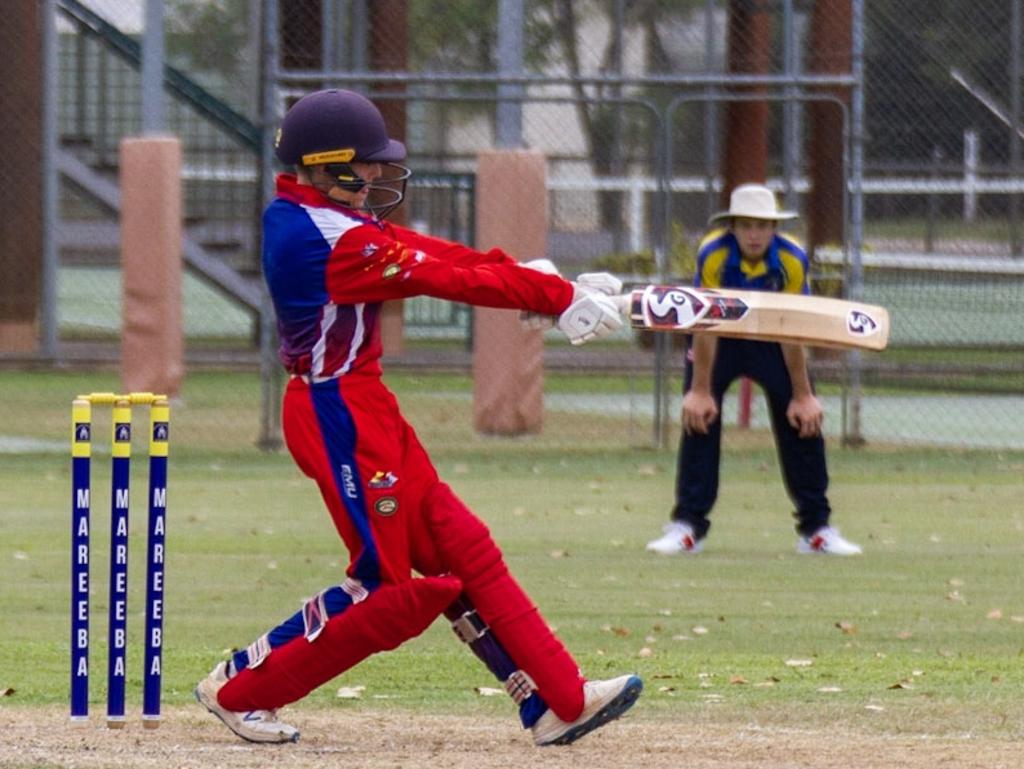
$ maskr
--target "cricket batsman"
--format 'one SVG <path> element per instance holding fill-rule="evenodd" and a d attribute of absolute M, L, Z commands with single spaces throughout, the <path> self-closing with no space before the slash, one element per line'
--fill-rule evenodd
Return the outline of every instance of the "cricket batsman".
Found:
<path fill-rule="evenodd" d="M 591 273 L 571 282 L 538 266 L 525 266 L 498 249 L 482 252 L 386 222 L 385 217 L 402 202 L 410 171 L 397 163 L 405 159 L 405 146 L 389 137 L 380 111 L 367 99 L 352 91 L 331 89 L 305 94 L 286 114 L 274 147 L 279 160 L 295 170 L 277 177 L 276 196 L 264 212 L 263 269 L 277 317 L 281 361 L 290 375 L 283 401 L 283 433 L 289 450 L 301 470 L 317 483 L 335 526 L 351 557 L 343 580 L 309 599 L 300 610 L 215 667 L 194 691 L 198 700 L 240 738 L 274 744 L 298 740 L 299 731 L 281 720 L 276 712 L 375 653 L 392 649 L 422 632 L 443 613 L 457 634 L 504 685 L 537 745 L 568 744 L 626 712 L 641 694 L 642 681 L 634 675 L 589 681 L 510 572 L 486 526 L 439 478 L 431 460 L 382 379 L 380 321 L 382 301 L 425 295 L 484 307 L 518 309 L 532 317 L 555 317 L 557 326 L 575 345 L 606 335 L 623 323 L 612 296 L 622 290 L 619 280 L 606 273 Z"/>

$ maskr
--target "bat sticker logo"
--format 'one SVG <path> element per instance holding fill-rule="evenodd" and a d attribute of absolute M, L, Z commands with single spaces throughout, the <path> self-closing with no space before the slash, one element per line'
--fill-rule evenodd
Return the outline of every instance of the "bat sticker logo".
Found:
<path fill-rule="evenodd" d="M 702 319 L 711 306 L 699 292 L 677 287 L 651 286 L 645 290 L 643 303 L 645 325 L 651 328 L 660 328 L 683 329 L 691 327 Z"/>
<path fill-rule="evenodd" d="M 878 332 L 880 327 L 879 323 L 867 313 L 860 310 L 852 310 L 848 313 L 847 320 L 847 330 L 851 335 L 865 337 L 870 336 Z"/>

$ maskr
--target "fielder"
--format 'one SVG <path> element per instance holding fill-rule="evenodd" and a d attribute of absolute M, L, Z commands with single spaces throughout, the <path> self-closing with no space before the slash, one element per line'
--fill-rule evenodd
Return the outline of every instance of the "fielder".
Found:
<path fill-rule="evenodd" d="M 622 287 L 615 277 L 600 272 L 570 282 L 544 270 L 525 267 L 500 250 L 480 252 L 385 222 L 384 217 L 402 202 L 409 170 L 397 163 L 405 158 L 405 146 L 389 138 L 380 111 L 365 97 L 347 90 L 324 90 L 304 95 L 286 114 L 276 142 L 277 158 L 296 172 L 278 176 L 276 196 L 264 213 L 263 268 L 277 316 L 281 360 L 290 375 L 282 405 L 285 442 L 301 470 L 316 482 L 350 558 L 344 581 L 309 599 L 302 609 L 217 666 L 196 688 L 196 698 L 243 740 L 274 743 L 298 740 L 298 730 L 278 718 L 277 711 L 375 653 L 394 648 L 423 631 L 441 614 L 506 688 L 537 745 L 568 744 L 629 710 L 643 689 L 640 678 L 630 675 L 590 682 L 510 573 L 487 528 L 440 479 L 429 457 L 381 379 L 380 303 L 422 294 L 486 307 L 518 309 L 533 317 L 556 316 L 558 328 L 576 345 L 604 335 L 622 325 L 617 307 L 610 297 Z"/>
<path fill-rule="evenodd" d="M 843 537 L 830 523 L 831 508 L 827 497 L 828 477 L 822 431 L 823 410 L 812 388 L 803 346 L 799 344 L 724 338 L 698 333 L 692 335 L 687 355 L 682 414 L 683 433 L 678 454 L 675 505 L 662 536 L 648 543 L 646 550 L 664 555 L 700 552 L 711 523 L 707 520 L 718 494 L 721 441 L 720 405 L 727 389 L 739 376 L 747 376 L 764 388 L 786 489 L 796 508 L 798 552 L 849 555 L 861 554 L 861 548 Z M 714 215 L 709 222 L 717 227 L 704 238 L 698 252 L 696 286 L 809 294 L 807 255 L 795 240 L 776 231 L 779 222 L 797 217 L 793 212 L 779 210 L 772 190 L 760 184 L 743 184 L 732 190 L 729 210 Z"/>

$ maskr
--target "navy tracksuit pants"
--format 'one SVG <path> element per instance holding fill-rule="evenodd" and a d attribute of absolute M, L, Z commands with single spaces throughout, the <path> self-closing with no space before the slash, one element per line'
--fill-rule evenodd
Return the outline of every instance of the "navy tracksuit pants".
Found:
<path fill-rule="evenodd" d="M 785 487 L 796 509 L 797 531 L 803 535 L 809 535 L 828 523 L 831 511 L 827 497 L 828 477 L 823 436 L 800 438 L 797 430 L 788 423 L 786 412 L 792 396 L 792 386 L 779 343 L 720 338 L 712 376 L 712 392 L 720 411 L 724 393 L 737 378 L 745 376 L 761 385 L 765 392 Z M 697 539 L 704 538 L 710 526 L 708 516 L 717 498 L 721 452 L 722 421 L 721 414 L 705 434 L 682 435 L 678 457 L 676 487 L 676 502 L 671 518 L 691 525 Z M 689 389 L 692 379 L 692 360 L 687 355 L 684 392 Z"/>

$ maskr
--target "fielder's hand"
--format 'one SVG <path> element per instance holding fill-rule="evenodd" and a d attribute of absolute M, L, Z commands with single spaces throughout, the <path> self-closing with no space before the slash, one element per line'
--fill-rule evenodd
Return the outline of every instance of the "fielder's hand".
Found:
<path fill-rule="evenodd" d="M 574 283 L 576 291 L 573 301 L 567 309 L 559 316 L 557 325 L 573 345 L 579 345 L 607 335 L 620 328 L 623 324 L 617 303 L 610 297 Z"/>
<path fill-rule="evenodd" d="M 551 316 L 544 315 L 533 311 L 521 310 L 519 317 L 521 324 L 528 329 L 545 331 L 554 327 L 557 319 Z M 521 263 L 521 266 L 547 274 L 560 275 L 558 268 L 550 259 L 540 258 Z"/>

